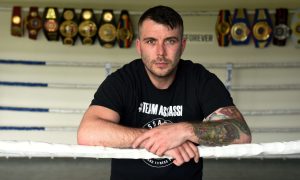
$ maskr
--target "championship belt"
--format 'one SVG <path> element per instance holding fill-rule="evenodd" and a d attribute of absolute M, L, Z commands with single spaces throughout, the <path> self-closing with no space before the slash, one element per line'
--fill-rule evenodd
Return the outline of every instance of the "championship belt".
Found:
<path fill-rule="evenodd" d="M 300 9 L 299 9 L 297 10 L 296 10 L 292 18 L 291 25 L 293 34 L 292 35 L 292 40 L 295 46 L 295 47 L 300 48 Z"/>
<path fill-rule="evenodd" d="M 80 17 L 79 32 L 80 38 L 83 45 L 90 45 L 94 44 L 96 36 L 97 31 L 97 27 L 96 20 L 94 13 L 92 9 L 82 9 Z"/>
<path fill-rule="evenodd" d="M 288 9 L 284 8 L 279 8 L 281 9 L 276 9 L 275 20 L 275 24 L 273 36 L 273 44 L 279 46 L 285 46 L 286 42 L 286 40 L 291 34 L 291 30 L 288 26 L 287 24 L 288 20 Z"/>
<path fill-rule="evenodd" d="M 100 21 L 99 25 L 98 36 L 99 41 L 102 47 L 110 48 L 114 46 L 115 44 L 117 33 L 117 31 L 115 23 L 115 17 L 112 10 L 103 10 Z"/>
<path fill-rule="evenodd" d="M 248 18 L 247 10 L 245 9 L 235 9 L 234 15 L 233 17 L 231 31 L 231 35 L 232 39 L 231 40 L 233 45 L 245 45 L 249 44 L 250 40 L 250 32 L 251 34 L 250 26 Z"/>
<path fill-rule="evenodd" d="M 19 6 L 14 6 L 13 8 L 11 22 L 11 35 L 14 36 L 19 36 L 19 37 L 23 36 L 24 32 L 22 20 L 22 14 L 21 7 Z"/>
<path fill-rule="evenodd" d="M 58 41 L 59 39 L 59 30 L 58 32 L 59 26 L 58 16 L 59 17 L 58 9 L 54 7 L 46 7 L 44 11 L 43 18 L 44 26 L 43 31 L 44 29 L 44 33 L 48 41 Z"/>
<path fill-rule="evenodd" d="M 255 46 L 255 47 L 259 48 L 263 48 L 268 46 L 270 44 L 272 37 L 272 22 L 271 18 L 267 9 L 256 9 L 255 11 L 253 27 L 252 26 L 252 30 Z"/>
<path fill-rule="evenodd" d="M 62 15 L 59 29 L 63 42 L 63 44 L 68 45 L 74 45 L 77 38 L 78 30 L 77 17 L 74 9 L 65 8 Z"/>
<path fill-rule="evenodd" d="M 219 46 L 224 47 L 229 45 L 230 40 L 231 36 L 230 37 L 231 21 L 231 15 L 229 10 L 220 10 L 219 13 L 217 20 L 216 26 L 216 30 L 217 38 Z"/>
<path fill-rule="evenodd" d="M 29 13 L 26 20 L 26 23 L 29 36 L 30 39 L 36 40 L 39 32 L 42 28 L 42 20 L 41 16 L 40 16 L 38 11 L 38 7 L 30 7 Z"/>
<path fill-rule="evenodd" d="M 118 43 L 120 48 L 129 48 L 131 45 L 133 38 L 133 29 L 130 18 L 129 14 L 127 10 L 122 10 L 120 14 L 120 16 L 117 28 L 117 37 Z"/>

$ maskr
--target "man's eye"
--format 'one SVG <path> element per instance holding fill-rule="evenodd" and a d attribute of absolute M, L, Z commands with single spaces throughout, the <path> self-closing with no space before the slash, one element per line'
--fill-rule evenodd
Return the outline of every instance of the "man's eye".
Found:
<path fill-rule="evenodd" d="M 165 42 L 168 44 L 175 44 L 177 41 L 173 39 L 170 39 Z"/>
<path fill-rule="evenodd" d="M 147 40 L 146 43 L 149 44 L 154 44 L 156 42 L 153 40 Z"/>

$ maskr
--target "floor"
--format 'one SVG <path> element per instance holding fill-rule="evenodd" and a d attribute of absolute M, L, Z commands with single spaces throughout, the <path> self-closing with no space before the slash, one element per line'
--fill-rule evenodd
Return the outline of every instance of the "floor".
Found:
<path fill-rule="evenodd" d="M 47 158 L 34 158 L 30 159 L 26 158 L 0 158 L 0 180 L 21 180 L 19 179 L 29 180 L 104 180 L 109 179 L 110 169 L 110 159 L 86 159 L 82 158 L 78 159 L 62 158 L 57 158 L 53 159 Z M 270 179 L 275 180 L 299 180 L 300 174 L 300 159 L 244 159 L 240 160 L 234 159 L 204 159 L 204 180 L 251 180 L 266 180 Z"/>

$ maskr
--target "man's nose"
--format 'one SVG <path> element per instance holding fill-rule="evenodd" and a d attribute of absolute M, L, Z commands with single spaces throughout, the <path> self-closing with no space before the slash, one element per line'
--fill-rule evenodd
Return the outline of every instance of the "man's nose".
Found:
<path fill-rule="evenodd" d="M 157 46 L 157 55 L 160 56 L 164 56 L 165 54 L 165 47 L 164 43 L 158 43 Z"/>

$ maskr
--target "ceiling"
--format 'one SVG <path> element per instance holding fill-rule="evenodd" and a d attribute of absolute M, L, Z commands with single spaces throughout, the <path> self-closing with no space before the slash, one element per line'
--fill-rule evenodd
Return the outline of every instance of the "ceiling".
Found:
<path fill-rule="evenodd" d="M 257 0 L 255 3 L 254 0 L 205 0 L 207 1 L 201 0 L 142 0 L 138 1 L 136 0 L 0 0 L 0 8 L 9 8 L 15 5 L 19 5 L 25 7 L 29 7 L 33 5 L 41 7 L 54 6 L 60 8 L 68 7 L 75 8 L 86 8 L 103 9 L 108 8 L 116 10 L 126 9 L 132 11 L 143 11 L 148 8 L 152 6 L 159 5 L 165 5 L 170 6 L 174 8 L 179 11 L 206 11 L 223 9 L 246 8 L 252 9 L 257 8 L 264 8 L 262 7 L 273 9 L 280 7 L 285 7 L 291 9 L 296 7 L 300 8 L 300 0 Z"/>

